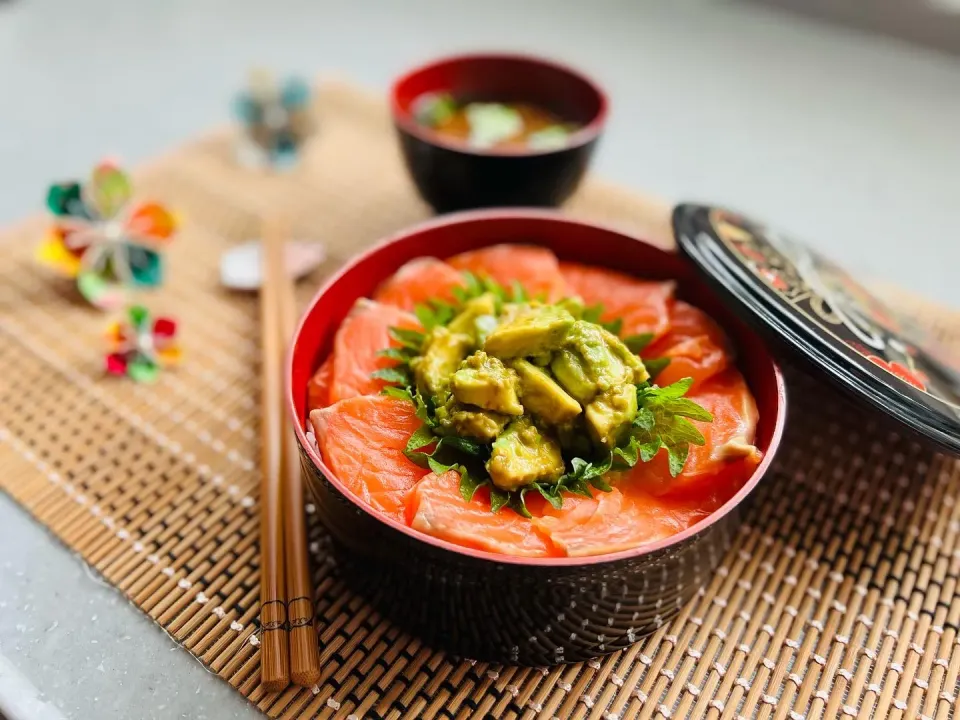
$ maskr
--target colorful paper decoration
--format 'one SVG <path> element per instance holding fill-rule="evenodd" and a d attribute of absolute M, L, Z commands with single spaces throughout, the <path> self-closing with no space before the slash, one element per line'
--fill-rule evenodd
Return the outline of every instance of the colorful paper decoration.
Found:
<path fill-rule="evenodd" d="M 160 368 L 178 363 L 182 355 L 176 337 L 177 326 L 174 320 L 164 317 L 153 318 L 145 307 L 137 305 L 128 308 L 126 320 L 119 320 L 111 324 L 106 335 L 111 347 L 106 359 L 106 371 L 113 375 L 125 375 L 138 382 L 153 382 L 158 378 Z"/>
<path fill-rule="evenodd" d="M 299 150 L 313 131 L 314 125 L 310 110 L 311 91 L 308 85 L 299 78 L 289 78 L 279 83 L 270 73 L 259 70 L 251 73 L 248 88 L 240 94 L 236 102 L 235 111 L 245 131 L 243 140 L 239 149 L 240 160 L 246 164 L 275 167 L 280 169 L 289 168 L 295 164 Z"/>
<path fill-rule="evenodd" d="M 92 304 L 100 308 L 113 308 L 123 305 L 128 289 L 157 287 L 163 280 L 161 251 L 177 230 L 175 218 L 165 207 L 155 202 L 132 203 L 132 183 L 125 172 L 111 162 L 103 162 L 95 167 L 88 183 L 70 182 L 52 185 L 47 193 L 47 205 L 56 220 L 37 252 L 39 260 L 67 277 L 76 278 L 78 290 Z"/>

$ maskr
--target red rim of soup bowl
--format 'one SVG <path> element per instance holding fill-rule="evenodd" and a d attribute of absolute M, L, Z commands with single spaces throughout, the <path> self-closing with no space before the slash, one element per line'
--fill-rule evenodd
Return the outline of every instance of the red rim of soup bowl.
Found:
<path fill-rule="evenodd" d="M 470 155 L 497 157 L 521 157 L 545 155 L 560 152 L 585 145 L 597 139 L 603 131 L 608 113 L 609 105 L 608 96 L 598 83 L 572 67 L 550 59 L 519 53 L 476 52 L 447 56 L 424 63 L 409 70 L 395 80 L 391 86 L 389 93 L 391 115 L 396 125 L 404 131 L 426 143 Z M 568 80 L 580 84 L 596 96 L 597 108 L 590 120 L 569 136 L 568 140 L 562 147 L 537 150 L 522 147 L 500 148 L 472 148 L 467 143 L 449 139 L 417 122 L 412 116 L 409 107 L 416 98 L 427 92 L 450 91 L 450 87 L 439 87 L 434 90 L 424 90 L 411 97 L 405 104 L 401 99 L 406 88 L 428 73 L 438 72 L 446 66 L 455 67 L 462 64 L 481 61 L 514 62 L 543 70 L 553 71 L 566 76 Z"/>
<path fill-rule="evenodd" d="M 524 557 L 495 553 L 463 546 L 425 534 L 374 510 L 353 494 L 325 464 L 316 446 L 307 440 L 305 426 L 305 403 L 296 401 L 297 395 L 306 397 L 306 386 L 293 389 L 293 362 L 300 339 L 317 306 L 329 290 L 356 267 L 394 244 L 437 228 L 488 220 L 544 220 L 617 235 L 649 246 L 662 252 L 669 252 L 640 240 L 610 226 L 567 218 L 554 210 L 510 209 L 475 210 L 454 213 L 410 227 L 382 240 L 352 259 L 327 280 L 310 302 L 297 327 L 286 361 L 286 403 L 293 422 L 298 441 L 316 467 L 339 492 L 357 507 L 380 522 L 417 540 L 445 550 L 478 559 L 523 566 L 593 566 L 647 555 L 681 543 L 710 527 L 733 510 L 750 494 L 766 473 L 775 456 L 781 440 L 786 418 L 787 401 L 784 379 L 779 365 L 767 350 L 766 358 L 774 377 L 776 400 L 773 407 L 758 408 L 761 422 L 771 422 L 770 413 L 774 413 L 772 431 L 761 462 L 740 489 L 718 509 L 689 528 L 661 540 L 614 553 L 576 557 Z M 488 246 L 504 242 L 493 237 Z M 307 378 L 317 369 L 312 365 Z M 298 411 L 298 404 L 304 408 L 303 412 Z M 763 346 L 758 337 L 757 344 Z"/>

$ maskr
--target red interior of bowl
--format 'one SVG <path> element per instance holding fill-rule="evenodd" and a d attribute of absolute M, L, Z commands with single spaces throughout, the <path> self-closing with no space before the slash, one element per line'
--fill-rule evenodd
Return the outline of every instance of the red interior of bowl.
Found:
<path fill-rule="evenodd" d="M 458 552 L 503 562 L 534 564 L 589 564 L 642 554 L 673 544 L 707 527 L 736 506 L 764 475 L 779 443 L 786 414 L 785 388 L 779 368 L 761 339 L 730 312 L 697 275 L 692 265 L 673 252 L 668 252 L 611 229 L 576 221 L 551 211 L 523 210 L 487 210 L 454 214 L 414 227 L 368 250 L 346 266 L 321 289 L 311 303 L 296 332 L 287 368 L 287 403 L 294 416 L 298 439 L 319 469 L 347 497 L 376 518 L 421 540 Z M 608 267 L 644 278 L 677 280 L 679 296 L 706 311 L 729 333 L 739 353 L 737 364 L 755 396 L 759 412 L 756 445 L 764 452 L 764 460 L 740 491 L 715 513 L 685 531 L 657 543 L 618 553 L 582 558 L 518 558 L 477 551 L 421 534 L 402 524 L 371 511 L 334 478 L 305 436 L 307 381 L 330 351 L 337 328 L 358 298 L 372 295 L 377 286 L 410 259 L 426 255 L 443 257 L 497 243 L 541 244 L 555 252 L 561 259 Z"/>
<path fill-rule="evenodd" d="M 416 122 L 411 114 L 411 106 L 417 98 L 426 93 L 448 92 L 457 98 L 509 101 L 524 101 L 536 104 L 582 126 L 568 141 L 567 147 L 585 144 L 599 135 L 607 113 L 607 97 L 595 83 L 576 71 L 551 61 L 520 55 L 463 55 L 439 60 L 412 70 L 394 81 L 390 95 L 394 120 L 408 132 L 432 144 L 448 146 L 471 153 L 489 155 L 534 154 L 544 152 L 519 148 L 477 150 L 433 132 Z"/>

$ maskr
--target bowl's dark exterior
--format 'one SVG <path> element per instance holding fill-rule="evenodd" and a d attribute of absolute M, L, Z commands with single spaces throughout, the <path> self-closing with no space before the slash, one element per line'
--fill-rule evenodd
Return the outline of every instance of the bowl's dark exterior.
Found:
<path fill-rule="evenodd" d="M 432 647 L 466 658 L 502 663 L 539 666 L 582 661 L 624 648 L 668 622 L 707 581 L 728 546 L 737 521 L 735 512 L 684 541 L 653 553 L 587 566 L 535 566 L 498 564 L 420 542 L 384 524 L 358 508 L 328 481 L 303 451 L 301 462 L 321 520 L 331 534 L 340 569 L 353 587 L 367 597 L 379 612 Z"/>
<path fill-rule="evenodd" d="M 785 388 L 778 366 L 761 340 L 724 306 L 683 258 L 616 231 L 577 221 L 551 211 L 505 209 L 462 213 L 444 217 L 406 231 L 357 257 L 320 290 L 298 326 L 287 368 L 287 402 L 294 421 L 307 482 L 317 501 L 319 516 L 333 538 L 342 574 L 386 616 L 431 645 L 463 657 L 503 663 L 538 665 L 578 661 L 622 648 L 667 621 L 710 577 L 737 526 L 739 506 L 765 474 L 779 443 L 786 414 Z M 446 256 L 502 242 L 542 244 L 563 259 L 609 267 L 640 276 L 675 279 L 681 297 L 708 311 L 729 334 L 740 353 L 739 365 L 758 403 L 757 445 L 764 453 L 763 461 L 741 489 L 724 506 L 692 528 L 648 546 L 596 558 L 514 558 L 463 548 L 421 533 L 370 510 L 329 473 L 305 424 L 306 388 L 310 376 L 329 353 L 338 327 L 357 299 L 368 296 L 404 262 L 426 255 Z"/>
<path fill-rule="evenodd" d="M 406 73 L 395 81 L 390 93 L 391 112 L 407 167 L 422 198 L 438 212 L 486 207 L 519 206 L 542 207 L 559 205 L 569 197 L 581 182 L 602 132 L 608 112 L 608 99 L 600 87 L 582 73 L 552 61 L 525 55 L 487 53 L 440 58 Z M 440 135 L 416 122 L 412 108 L 424 93 L 448 92 L 458 99 L 531 102 L 579 125 L 563 148 L 552 150 L 502 149 L 476 149 Z"/>
<path fill-rule="evenodd" d="M 397 130 L 405 163 L 422 198 L 438 213 L 483 207 L 508 206 L 548 207 L 560 205 L 577 189 L 589 165 L 597 140 L 547 153 L 532 155 L 479 155 L 436 144 L 415 135 L 398 125 Z"/>

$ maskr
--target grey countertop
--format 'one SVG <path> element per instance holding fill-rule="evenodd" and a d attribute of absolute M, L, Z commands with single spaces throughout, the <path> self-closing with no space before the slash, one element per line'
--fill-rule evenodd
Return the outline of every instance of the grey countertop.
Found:
<path fill-rule="evenodd" d="M 960 307 L 960 244 L 956 240 L 952 213 L 960 207 L 960 60 L 880 38 L 832 28 L 738 2 L 623 0 L 453 3 L 427 0 L 327 2 L 315 0 L 144 0 L 140 2 L 13 0 L 0 3 L 0 223 L 38 211 L 48 181 L 82 174 L 104 154 L 136 163 L 228 117 L 230 98 L 252 63 L 307 74 L 333 72 L 382 90 L 398 70 L 435 54 L 467 48 L 520 49 L 561 57 L 598 77 L 612 94 L 613 114 L 595 169 L 612 180 L 674 198 L 705 199 L 750 211 L 818 245 L 861 274 L 899 283 L 946 303 Z M 12 719 L 252 718 L 257 712 L 204 669 L 7 499 L 0 497 L 0 712 Z"/>

